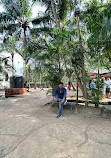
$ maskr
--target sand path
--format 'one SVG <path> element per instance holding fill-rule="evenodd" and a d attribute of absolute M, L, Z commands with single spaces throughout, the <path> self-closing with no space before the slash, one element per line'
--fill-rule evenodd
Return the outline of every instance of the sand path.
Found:
<path fill-rule="evenodd" d="M 50 101 L 46 96 L 44 91 L 38 90 L 31 90 L 31 92 L 26 95 L 8 98 L 6 99 L 0 99 L 0 158 L 111 158 L 111 119 L 99 117 L 100 109 L 96 109 L 92 107 L 88 108 L 82 108 L 84 107 L 79 108 L 79 114 L 71 113 L 70 109 L 64 109 L 63 113 L 63 117 L 59 119 L 56 118 L 58 109 L 57 107 L 53 107 L 49 104 L 44 106 L 44 104 Z"/>

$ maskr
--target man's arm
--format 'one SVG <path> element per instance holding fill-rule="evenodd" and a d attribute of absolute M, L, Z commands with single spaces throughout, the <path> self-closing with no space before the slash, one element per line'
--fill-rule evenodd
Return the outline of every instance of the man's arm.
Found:
<path fill-rule="evenodd" d="M 67 95 L 66 88 L 64 91 L 64 95 L 62 100 L 61 103 L 62 104 L 63 104 L 66 98 L 66 93 Z"/>
<path fill-rule="evenodd" d="M 57 101 L 56 96 L 57 90 L 57 88 L 52 96 L 54 97 L 54 101 Z"/>
<path fill-rule="evenodd" d="M 61 102 L 61 104 L 63 104 L 65 100 L 65 98 L 64 96 Z"/>
<path fill-rule="evenodd" d="M 54 95 L 54 101 L 57 101 L 56 97 Z"/>

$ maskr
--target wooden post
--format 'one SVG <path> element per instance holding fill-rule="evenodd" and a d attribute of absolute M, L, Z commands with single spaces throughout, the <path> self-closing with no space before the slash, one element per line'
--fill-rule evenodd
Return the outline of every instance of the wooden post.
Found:
<path fill-rule="evenodd" d="M 77 87 L 77 96 L 76 103 L 76 107 L 78 104 L 78 82 L 76 83 Z"/>

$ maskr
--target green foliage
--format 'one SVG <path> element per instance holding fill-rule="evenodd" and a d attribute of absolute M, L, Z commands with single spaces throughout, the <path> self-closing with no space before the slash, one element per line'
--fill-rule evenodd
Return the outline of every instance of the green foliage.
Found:
<path fill-rule="evenodd" d="M 69 78 L 71 78 L 73 71 L 73 69 L 69 68 L 67 68 L 65 72 L 66 72 L 66 76 Z"/>
<path fill-rule="evenodd" d="M 96 89 L 92 90 L 92 99 L 94 102 L 96 107 L 98 107 L 99 103 L 99 102 L 102 98 L 102 93 L 101 89 L 103 85 L 102 80 L 97 80 L 96 87 Z"/>
<path fill-rule="evenodd" d="M 64 73 L 69 77 L 75 73 L 77 78 L 82 85 L 82 77 L 81 52 L 78 38 L 76 17 L 75 19 L 72 15 L 72 9 L 74 9 L 74 1 L 70 0 L 62 0 L 54 1 L 54 3 L 57 15 L 58 21 L 60 21 L 62 31 L 60 33 L 55 26 L 55 21 L 51 6 L 51 1 L 47 0 L 34 0 L 32 1 L 40 3 L 46 7 L 45 13 L 38 17 L 32 20 L 30 20 L 32 7 L 29 0 L 4 0 L 3 3 L 5 7 L 5 11 L 2 13 L 0 13 L 0 32 L 3 33 L 4 31 L 8 33 L 3 42 L 5 43 L 7 39 L 6 37 L 18 35 L 17 36 L 19 50 L 17 47 L 16 51 L 24 58 L 26 63 L 32 58 L 36 63 L 32 71 L 31 66 L 27 67 L 29 72 L 34 78 L 34 80 L 40 80 L 38 76 L 42 75 L 42 80 L 49 81 L 52 88 L 52 92 L 58 86 L 58 82 L 62 80 Z M 80 20 L 81 35 L 82 39 L 83 51 L 85 58 L 86 67 L 92 67 L 93 64 L 95 69 L 98 64 L 98 52 L 102 52 L 100 54 L 101 58 L 100 62 L 102 67 L 107 67 L 109 70 L 111 67 L 111 5 L 103 7 L 99 7 L 105 5 L 102 1 L 96 0 L 92 0 L 87 3 L 83 1 L 79 1 L 79 6 L 85 5 L 85 10 L 81 11 Z M 94 99 L 98 102 L 99 91 L 96 91 Z M 24 41 L 22 33 L 24 31 L 26 34 L 26 38 L 24 34 L 26 41 L 26 43 L 23 43 Z M 13 36 L 10 47 L 10 50 L 12 50 L 14 41 Z M 30 28 L 29 22 L 33 23 L 33 28 Z M 28 35 L 29 30 L 30 30 L 30 34 Z"/>
<path fill-rule="evenodd" d="M 46 93 L 47 97 L 51 99 L 52 97 L 52 89 L 48 89 Z"/>
<path fill-rule="evenodd" d="M 61 19 L 59 20 L 63 20 L 66 16 L 67 14 L 68 4 L 68 0 L 60 0 L 57 6 L 58 8 L 58 17 Z"/>
<path fill-rule="evenodd" d="M 44 15 L 43 17 L 39 17 L 34 19 L 33 21 L 32 19 L 32 23 L 37 25 L 43 23 L 47 23 L 51 20 L 49 15 Z"/>
<path fill-rule="evenodd" d="M 5 81 L 8 81 L 8 75 L 7 70 L 10 70 L 12 68 L 11 65 L 8 64 L 9 60 L 9 57 L 1 57 L 0 55 L 0 74 L 1 72 L 4 76 L 5 74 Z M 0 77 L 0 82 L 2 80 Z"/>
<path fill-rule="evenodd" d="M 52 1 L 54 2 L 55 10 L 56 10 L 58 19 L 62 20 L 61 21 L 65 19 L 67 15 L 67 12 L 74 7 L 72 7 L 73 5 L 73 0 L 59 0 L 57 1 Z M 54 16 L 52 10 L 51 5 L 51 1 L 49 0 L 33 0 L 33 2 L 40 2 L 40 4 L 46 6 L 46 13 L 49 15 Z"/>
<path fill-rule="evenodd" d="M 110 67 L 111 69 L 110 62 L 109 63 L 108 60 L 111 61 L 111 57 L 110 53 L 107 52 L 110 50 L 111 50 L 111 5 L 105 5 L 104 3 L 100 3 L 96 0 L 92 0 L 91 2 L 87 4 L 87 10 L 84 12 L 83 17 L 83 22 L 85 22 L 87 29 L 87 30 L 89 34 L 89 38 L 87 39 L 87 43 L 89 50 L 89 54 L 91 58 L 90 59 L 93 64 L 93 61 L 95 65 L 96 65 L 98 58 L 97 52 L 101 52 L 101 66 L 102 66 L 109 69 Z M 101 6 L 106 6 L 104 7 L 99 7 Z"/>
<path fill-rule="evenodd" d="M 49 72 L 46 78 L 49 82 L 52 88 L 52 94 L 53 94 L 55 90 L 58 86 L 59 83 L 62 79 L 64 74 L 62 70 L 57 70 L 57 67 L 56 69 L 52 69 L 52 67 L 50 67 L 49 70 Z"/>

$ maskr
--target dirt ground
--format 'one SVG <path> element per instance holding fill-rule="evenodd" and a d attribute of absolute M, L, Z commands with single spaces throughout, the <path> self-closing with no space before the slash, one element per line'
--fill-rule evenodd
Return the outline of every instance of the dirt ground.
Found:
<path fill-rule="evenodd" d="M 47 89 L 42 90 L 38 89 L 35 90 L 31 89 L 31 91 L 26 95 L 19 96 L 13 97 L 8 98 L 0 97 L 0 158 L 111 158 L 111 118 L 103 117 L 103 119 L 100 115 L 100 108 L 97 109 L 92 106 L 87 108 L 82 106 L 78 106 L 78 113 L 70 111 L 70 108 L 64 108 L 62 117 L 58 119 L 56 118 L 58 111 L 58 107 L 52 106 L 49 104 L 50 99 L 46 97 L 46 93 Z M 73 96 L 73 91 L 68 92 L 68 96 Z"/>

